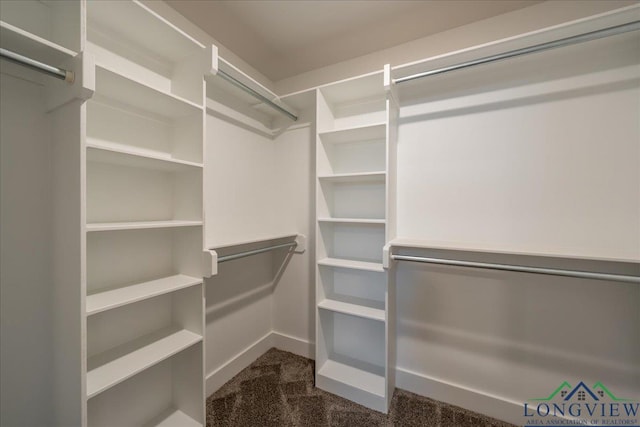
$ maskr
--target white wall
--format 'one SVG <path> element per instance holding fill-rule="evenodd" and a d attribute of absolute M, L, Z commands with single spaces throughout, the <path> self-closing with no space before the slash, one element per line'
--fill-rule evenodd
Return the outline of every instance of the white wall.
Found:
<path fill-rule="evenodd" d="M 4 426 L 23 426 L 46 425 L 51 422 L 53 391 L 51 376 L 52 361 L 51 264 L 51 214 L 50 125 L 48 117 L 44 114 L 42 86 L 2 73 L 0 77 L 0 162 L 0 231 L 1 235 L 0 282 L 0 399 L 0 424 Z"/>
<path fill-rule="evenodd" d="M 398 235 L 457 248 L 472 248 L 640 261 L 640 54 L 637 37 L 622 37 L 462 72 L 416 84 L 411 92 L 416 99 L 401 109 L 398 150 Z M 519 406 L 528 399 L 549 395 L 562 381 L 594 383 L 599 380 L 623 396 L 640 397 L 640 286 L 630 284 L 408 263 L 399 263 L 397 275 L 397 366 L 400 371 L 398 386 L 520 424 L 524 423 Z M 485 255 L 488 262 L 518 263 L 513 258 Z M 639 274 L 637 264 L 626 273 Z M 583 263 L 582 268 L 599 268 L 591 263 Z"/>

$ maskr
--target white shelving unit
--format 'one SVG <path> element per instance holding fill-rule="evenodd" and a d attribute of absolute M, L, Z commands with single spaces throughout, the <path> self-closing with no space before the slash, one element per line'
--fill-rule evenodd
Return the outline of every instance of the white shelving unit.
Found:
<path fill-rule="evenodd" d="M 385 73 L 379 72 L 319 88 L 317 92 L 317 137 L 316 152 L 317 188 L 316 353 L 316 385 L 320 388 L 382 412 L 387 412 L 394 387 L 394 380 L 391 374 L 394 334 L 392 325 L 394 294 L 390 278 L 382 264 L 383 249 L 390 238 L 390 220 L 395 218 L 389 207 L 388 187 L 394 159 L 390 151 L 395 150 L 391 126 L 392 104 L 385 90 Z"/>
<path fill-rule="evenodd" d="M 95 95 L 86 105 L 85 175 L 86 179 L 86 306 L 86 425 L 204 425 L 204 307 L 202 270 L 203 228 L 203 186 L 204 86 L 202 63 L 205 47 L 138 1 L 90 1 L 86 2 L 87 28 L 86 51 L 95 57 Z"/>

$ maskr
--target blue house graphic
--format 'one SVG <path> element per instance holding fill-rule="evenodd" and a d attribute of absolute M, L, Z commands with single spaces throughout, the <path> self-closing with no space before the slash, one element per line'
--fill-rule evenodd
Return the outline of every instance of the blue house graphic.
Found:
<path fill-rule="evenodd" d="M 597 395 L 590 390 L 585 383 L 581 381 L 580 383 L 576 385 L 573 389 L 564 399 L 565 401 L 572 400 L 573 396 L 577 394 L 577 401 L 585 401 L 587 396 L 590 396 L 593 400 L 598 401 L 599 399 Z"/>

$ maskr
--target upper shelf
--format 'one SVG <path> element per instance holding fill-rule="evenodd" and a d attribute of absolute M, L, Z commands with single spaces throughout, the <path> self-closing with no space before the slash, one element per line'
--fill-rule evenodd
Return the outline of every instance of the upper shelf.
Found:
<path fill-rule="evenodd" d="M 78 53 L 55 43 L 5 22 L 0 21 L 0 47 L 7 49 L 36 60 L 50 65 L 57 66 L 64 61 L 75 56 Z"/>
<path fill-rule="evenodd" d="M 332 130 L 330 131 L 320 132 L 319 135 L 323 142 L 332 144 L 337 143 L 344 143 L 375 140 L 385 138 L 386 127 L 386 123 L 382 122 L 369 125 L 365 125 Z"/>
<path fill-rule="evenodd" d="M 127 1 L 110 1 L 94 0 L 87 2 L 87 18 L 89 31 L 96 31 L 108 34 L 110 38 L 117 38 L 118 43 L 124 45 L 133 45 L 140 50 L 152 55 L 165 62 L 176 63 L 203 50 L 205 46 L 137 0 Z"/>

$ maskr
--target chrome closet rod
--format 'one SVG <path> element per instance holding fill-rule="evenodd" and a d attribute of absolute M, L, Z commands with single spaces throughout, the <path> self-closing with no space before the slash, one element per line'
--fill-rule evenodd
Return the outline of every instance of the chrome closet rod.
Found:
<path fill-rule="evenodd" d="M 640 21 L 633 22 L 611 27 L 561 39 L 514 50 L 448 66 L 394 79 L 393 82 L 397 84 L 422 78 L 445 73 L 474 66 L 506 59 L 514 57 L 581 43 L 633 31 L 640 30 Z"/>
<path fill-rule="evenodd" d="M 297 242 L 291 242 L 287 243 L 281 244 L 258 249 L 222 256 L 218 258 L 218 263 L 232 260 L 250 256 L 269 251 L 282 248 L 289 247 L 293 247 L 297 246 Z"/>
<path fill-rule="evenodd" d="M 615 281 L 640 284 L 640 276 L 632 276 L 615 274 L 592 272 L 572 270 L 556 269 L 503 264 L 498 264 L 447 259 L 392 254 L 391 257 L 394 260 L 446 265 L 498 270 L 550 275 L 590 279 Z"/>
<path fill-rule="evenodd" d="M 33 59 L 19 54 L 10 50 L 0 48 L 0 57 L 15 63 L 48 75 L 68 82 L 73 83 L 75 77 L 74 72 L 66 70 L 61 68 L 55 67 Z"/>
<path fill-rule="evenodd" d="M 280 112 L 288 116 L 291 120 L 297 121 L 298 117 L 274 102 L 257 92 L 253 89 L 221 70 L 218 70 L 216 74 L 223 78 L 227 81 L 254 97 L 258 99 Z"/>

